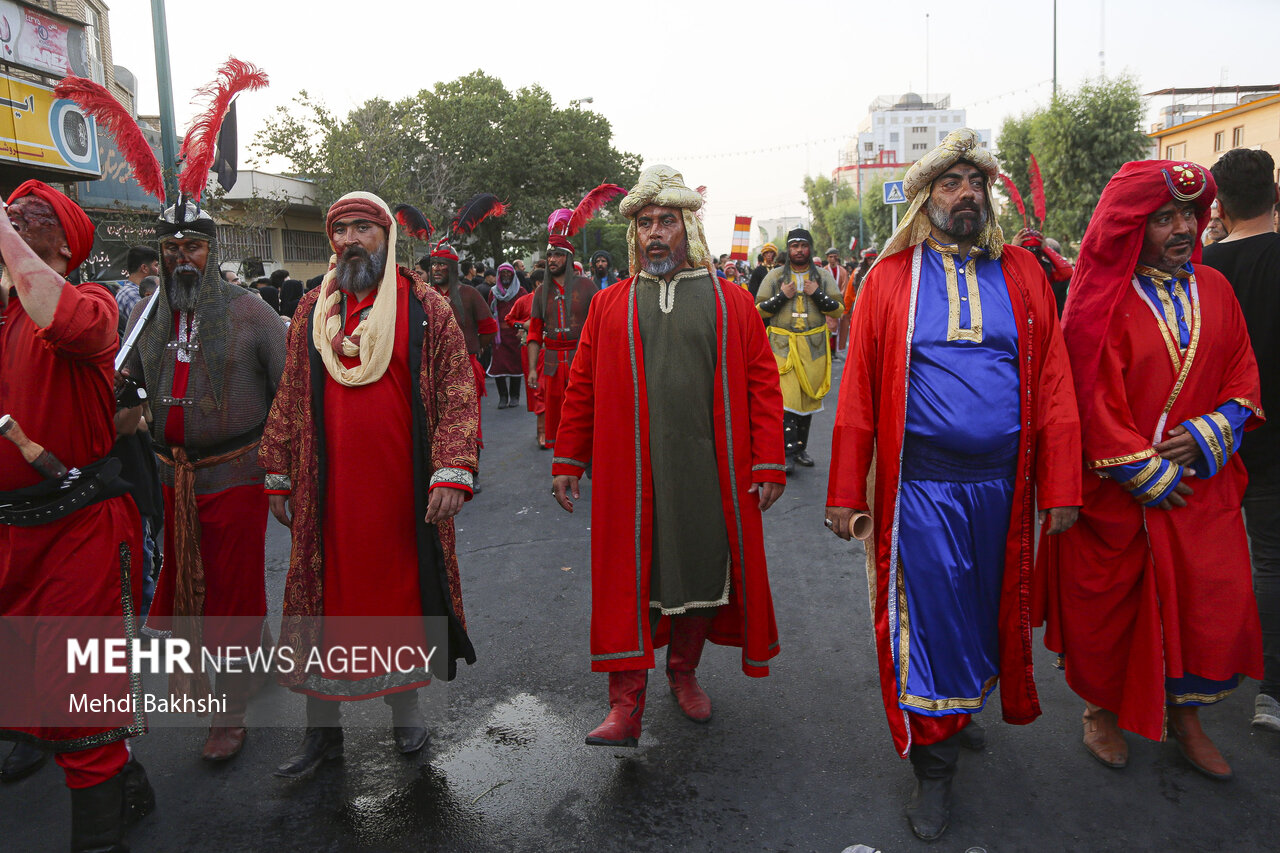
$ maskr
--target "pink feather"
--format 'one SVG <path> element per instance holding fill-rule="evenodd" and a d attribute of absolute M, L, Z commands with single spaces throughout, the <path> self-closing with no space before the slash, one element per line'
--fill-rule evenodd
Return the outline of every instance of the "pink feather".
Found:
<path fill-rule="evenodd" d="M 219 70 L 215 80 L 197 92 L 197 96 L 207 97 L 211 100 L 205 112 L 195 119 L 182 144 L 180 154 L 184 162 L 179 178 L 179 191 L 193 201 L 198 201 L 204 190 L 216 153 L 217 140 L 221 126 L 233 99 L 238 93 L 263 88 L 269 83 L 266 73 L 249 63 L 230 57 Z"/>
<path fill-rule="evenodd" d="M 112 135 L 121 154 L 128 163 L 141 188 L 163 204 L 165 197 L 163 173 L 152 149 L 134 118 L 103 86 L 84 78 L 69 76 L 60 81 L 53 90 L 57 96 L 74 102 Z"/>
<path fill-rule="evenodd" d="M 999 176 L 1006 191 L 1009 195 L 1017 210 L 1024 220 L 1024 227 L 1026 224 L 1026 211 L 1024 201 L 1018 189 L 1012 179 L 1003 173 L 1000 173 Z"/>
<path fill-rule="evenodd" d="M 1031 154 L 1029 171 L 1034 212 L 1040 226 L 1043 227 L 1047 212 L 1044 186 L 1040 170 L 1035 156 Z"/>
<path fill-rule="evenodd" d="M 576 235 L 589 220 L 612 199 L 626 194 L 627 190 L 614 184 L 604 183 L 590 191 L 574 209 L 567 225 L 566 237 Z"/>
<path fill-rule="evenodd" d="M 574 211 L 567 208 L 563 208 L 555 210 L 551 213 L 548 219 L 548 233 L 554 235 L 567 236 L 569 223 L 573 216 Z"/>

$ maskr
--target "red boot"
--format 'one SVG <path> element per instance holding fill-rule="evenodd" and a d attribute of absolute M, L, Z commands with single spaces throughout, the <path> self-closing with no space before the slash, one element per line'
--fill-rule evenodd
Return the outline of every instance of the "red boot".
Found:
<path fill-rule="evenodd" d="M 603 723 L 587 735 L 585 744 L 621 747 L 636 747 L 641 731 L 641 720 L 645 704 L 648 670 L 629 670 L 609 673 L 609 693 L 610 711 Z"/>
<path fill-rule="evenodd" d="M 690 719 L 699 723 L 706 723 L 711 719 L 712 711 L 710 698 L 698 683 L 695 673 L 712 621 L 712 616 L 685 615 L 671 617 L 671 636 L 667 658 L 667 676 L 670 689 L 683 713 Z"/>

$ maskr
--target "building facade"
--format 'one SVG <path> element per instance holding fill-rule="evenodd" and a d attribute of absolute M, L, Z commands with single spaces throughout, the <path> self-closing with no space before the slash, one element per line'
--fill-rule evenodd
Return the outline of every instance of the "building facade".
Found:
<path fill-rule="evenodd" d="M 1148 136 L 1153 142 L 1152 155 L 1156 159 L 1188 160 L 1210 168 L 1224 152 L 1236 148 L 1264 149 L 1280 163 L 1280 84 L 1268 86 L 1238 87 L 1215 87 L 1185 90 L 1166 90 L 1147 94 L 1151 97 L 1169 97 L 1174 102 L 1161 109 L 1161 121 L 1155 124 Z"/>

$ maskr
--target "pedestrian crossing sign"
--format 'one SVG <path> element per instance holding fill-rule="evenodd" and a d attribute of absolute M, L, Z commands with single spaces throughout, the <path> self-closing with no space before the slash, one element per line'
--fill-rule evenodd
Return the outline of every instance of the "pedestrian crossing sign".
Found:
<path fill-rule="evenodd" d="M 893 205 L 907 203 L 902 180 L 896 181 L 886 181 L 883 185 L 883 200 L 885 204 Z"/>

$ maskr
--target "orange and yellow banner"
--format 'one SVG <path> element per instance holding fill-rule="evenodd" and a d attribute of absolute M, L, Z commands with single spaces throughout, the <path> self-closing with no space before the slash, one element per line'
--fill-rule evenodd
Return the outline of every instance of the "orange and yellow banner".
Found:
<path fill-rule="evenodd" d="M 748 217 L 736 216 L 730 259 L 735 260 L 747 260 L 751 237 L 750 232 L 752 218 Z"/>

